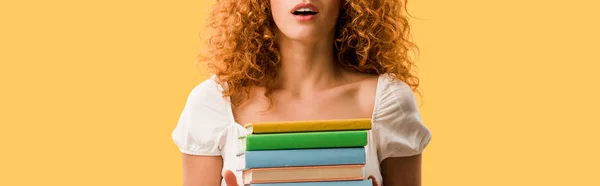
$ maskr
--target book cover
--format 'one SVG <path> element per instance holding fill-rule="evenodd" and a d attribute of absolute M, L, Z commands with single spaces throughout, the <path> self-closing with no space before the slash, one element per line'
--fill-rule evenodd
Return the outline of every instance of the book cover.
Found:
<path fill-rule="evenodd" d="M 357 130 L 371 130 L 371 118 L 360 118 L 358 119 L 350 119 L 328 120 L 320 120 L 298 121 L 270 122 L 266 122 L 252 123 L 244 125 L 247 129 L 249 134 L 277 133 L 302 132 L 330 131 Z"/>
<path fill-rule="evenodd" d="M 247 151 L 243 153 L 241 158 L 244 158 L 245 162 L 245 169 L 256 168 L 279 167 L 311 166 L 340 165 L 365 164 L 366 160 L 365 147 L 354 147 L 352 148 L 333 148 L 311 149 L 272 150 L 252 151 Z"/>
<path fill-rule="evenodd" d="M 318 166 L 296 167 L 274 168 L 261 168 L 244 170 L 242 174 L 243 176 L 243 183 L 246 184 L 271 183 L 298 182 L 313 182 L 334 181 L 363 180 L 362 170 L 365 165 L 340 165 L 338 166 Z"/>
<path fill-rule="evenodd" d="M 367 130 L 362 130 L 360 131 L 340 131 L 318 132 L 287 133 L 259 134 L 252 134 L 242 137 L 241 138 L 242 142 L 241 148 L 245 147 L 245 151 L 264 150 L 274 150 L 297 149 L 328 148 L 357 147 L 363 147 L 367 145 Z"/>
<path fill-rule="evenodd" d="M 250 184 L 250 186 L 372 186 L 372 180 L 360 180 L 358 181 L 340 181 L 320 182 L 305 182 L 285 183 L 275 183 L 255 184 Z"/>

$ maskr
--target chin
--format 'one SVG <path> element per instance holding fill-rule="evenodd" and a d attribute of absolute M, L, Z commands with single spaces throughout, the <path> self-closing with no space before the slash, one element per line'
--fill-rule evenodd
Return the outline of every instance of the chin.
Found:
<path fill-rule="evenodd" d="M 286 35 L 287 38 L 291 40 L 300 41 L 306 41 L 315 40 L 315 37 L 317 37 L 313 34 L 300 33 L 298 34 L 294 34 Z"/>
<path fill-rule="evenodd" d="M 323 31 L 318 32 L 314 30 L 308 30 L 296 29 L 294 30 L 290 29 L 290 31 L 281 31 L 284 36 L 290 40 L 308 42 L 315 42 L 326 37 L 326 34 L 322 32 Z"/>

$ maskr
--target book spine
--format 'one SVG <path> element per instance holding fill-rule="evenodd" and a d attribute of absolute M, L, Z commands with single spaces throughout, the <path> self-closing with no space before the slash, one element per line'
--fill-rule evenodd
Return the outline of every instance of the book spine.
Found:
<path fill-rule="evenodd" d="M 338 181 L 318 182 L 306 182 L 286 183 L 275 183 L 255 184 L 250 184 L 250 186 L 372 186 L 372 181 L 370 180 L 361 180 L 357 181 Z"/>
<path fill-rule="evenodd" d="M 251 133 L 259 134 L 272 133 L 280 133 L 303 132 L 333 131 L 360 130 L 371 130 L 371 119 L 364 119 L 362 120 L 350 120 L 328 121 L 309 121 L 301 122 L 303 121 L 285 123 L 285 122 L 262 123 L 246 126 L 249 127 L 253 127 Z"/>
<path fill-rule="evenodd" d="M 263 134 L 252 134 L 245 137 L 245 151 L 260 150 L 273 150 L 296 149 L 327 148 L 356 147 L 364 147 L 367 143 L 367 130 L 361 130 L 359 131 L 344 131 L 322 132 L 289 133 Z"/>
<path fill-rule="evenodd" d="M 281 150 L 246 151 L 244 156 L 245 160 L 245 168 L 256 168 L 279 167 L 310 166 L 339 165 L 365 164 L 366 160 L 366 156 L 364 147 L 356 147 L 354 148 L 337 148 L 315 149 L 303 149 Z"/>

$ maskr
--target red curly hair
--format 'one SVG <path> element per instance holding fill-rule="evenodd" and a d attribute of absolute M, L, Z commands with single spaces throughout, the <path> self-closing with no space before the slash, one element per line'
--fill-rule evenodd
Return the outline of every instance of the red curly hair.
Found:
<path fill-rule="evenodd" d="M 243 101 L 248 99 L 250 88 L 254 86 L 263 86 L 267 88 L 267 98 L 281 63 L 281 56 L 275 38 L 275 24 L 270 9 L 269 0 L 217 0 L 209 19 L 209 26 L 217 33 L 209 38 L 209 67 L 215 74 L 219 83 L 226 88 L 223 92 L 223 96 L 240 96 L 241 98 L 234 102 L 234 106 L 240 105 Z M 382 74 L 387 73 L 397 79 L 404 81 L 415 91 L 419 85 L 419 79 L 410 69 L 415 65 L 409 56 L 410 50 L 418 48 L 409 39 L 410 28 L 407 17 L 403 14 L 406 9 L 407 0 L 403 2 L 399 0 L 343 0 L 336 29 L 334 46 L 338 61 L 343 67 L 370 74 Z"/>

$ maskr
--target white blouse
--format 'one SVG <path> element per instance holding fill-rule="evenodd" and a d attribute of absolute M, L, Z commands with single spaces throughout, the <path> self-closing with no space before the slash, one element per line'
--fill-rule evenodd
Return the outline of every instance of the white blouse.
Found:
<path fill-rule="evenodd" d="M 222 98 L 222 87 L 217 84 L 215 75 L 196 86 L 189 95 L 180 117 L 177 125 L 172 133 L 172 138 L 182 153 L 193 155 L 214 156 L 221 156 L 223 160 L 223 167 L 222 174 L 226 170 L 232 170 L 237 177 L 238 184 L 242 185 L 242 177 L 241 172 L 235 170 L 243 169 L 243 159 L 237 158 L 238 142 L 238 136 L 247 135 L 247 130 L 234 120 L 231 105 L 228 98 Z M 402 157 L 420 154 L 428 144 L 431 139 L 432 133 L 422 122 L 413 93 L 408 85 L 402 81 L 393 79 L 387 75 L 380 75 L 377 83 L 375 105 L 372 115 L 372 129 L 368 133 L 368 143 L 366 147 L 366 164 L 363 173 L 365 178 L 372 175 L 381 183 L 383 179 L 380 172 L 380 162 L 389 157 Z M 225 185 L 223 179 L 221 185 Z"/>

